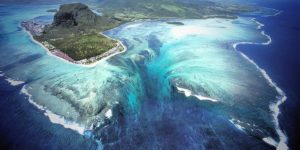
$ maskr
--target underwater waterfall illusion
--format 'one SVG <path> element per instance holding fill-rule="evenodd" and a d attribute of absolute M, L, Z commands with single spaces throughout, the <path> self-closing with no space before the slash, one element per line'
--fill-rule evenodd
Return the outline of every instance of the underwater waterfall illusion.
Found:
<path fill-rule="evenodd" d="M 158 20 L 138 21 L 125 24 L 119 27 L 105 32 L 104 34 L 121 41 L 127 48 L 126 52 L 117 55 L 106 60 L 102 60 L 92 67 L 88 67 L 72 64 L 47 54 L 46 50 L 31 39 L 30 35 L 19 26 L 20 21 L 37 17 L 32 15 L 32 11 L 41 14 L 37 19 L 49 21 L 51 13 L 45 11 L 45 7 L 31 9 L 32 5 L 21 9 L 23 15 L 19 16 L 11 10 L 21 6 L 12 6 L 4 8 L 11 15 L 0 18 L 2 26 L 2 32 L 6 37 L 1 44 L 10 53 L 0 53 L 2 60 L 0 60 L 2 74 L 13 86 L 22 86 L 20 93 L 26 96 L 27 100 L 41 110 L 50 121 L 63 126 L 98 141 L 100 148 L 117 148 L 121 146 L 136 148 L 146 147 L 188 149 L 199 148 L 213 148 L 236 149 L 240 147 L 254 146 L 258 148 L 269 149 L 276 147 L 286 148 L 286 137 L 279 128 L 277 117 L 278 106 L 285 98 L 283 91 L 277 87 L 265 72 L 246 56 L 237 50 L 238 44 L 259 44 L 266 45 L 271 42 L 271 38 L 263 32 L 262 24 L 249 17 L 240 17 L 234 20 L 217 18 L 201 20 L 176 20 L 185 24 L 181 26 L 167 24 L 165 20 Z"/>

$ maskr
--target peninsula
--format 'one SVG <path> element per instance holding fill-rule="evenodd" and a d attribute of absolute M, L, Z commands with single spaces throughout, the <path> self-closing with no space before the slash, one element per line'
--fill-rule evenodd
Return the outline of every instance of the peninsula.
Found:
<path fill-rule="evenodd" d="M 74 3 L 68 4 L 61 5 L 59 9 L 54 16 L 54 20 L 52 24 L 46 25 L 40 24 L 35 22 L 34 20 L 24 21 L 20 25 L 30 32 L 34 39 L 40 43 L 45 47 L 53 54 L 70 62 L 78 64 L 90 64 L 95 62 L 103 58 L 120 52 L 124 50 L 124 47 L 121 42 L 110 38 L 100 33 L 101 32 L 115 27 L 120 25 L 123 22 L 104 16 L 99 16 L 90 10 L 86 5 L 79 3 Z"/>
<path fill-rule="evenodd" d="M 168 19 L 172 18 L 191 19 L 222 18 L 233 19 L 237 17 L 237 14 L 245 12 L 254 11 L 255 8 L 248 6 L 243 6 L 229 5 L 225 6 L 217 3 L 204 0 L 200 1 L 161 0 L 158 4 L 156 0 L 117 0 L 113 1 L 109 0 L 102 0 L 97 7 L 101 11 L 101 15 L 96 14 L 84 4 L 80 3 L 64 4 L 57 10 L 47 10 L 55 13 L 53 22 L 50 24 L 41 24 L 34 21 L 35 20 L 23 21 L 21 24 L 26 30 L 30 32 L 34 39 L 40 43 L 45 47 L 53 54 L 70 62 L 78 64 L 90 64 L 108 56 L 124 51 L 125 49 L 121 42 L 110 38 L 102 34 L 100 32 L 114 28 L 124 23 L 140 19 Z M 183 23 L 175 21 L 167 21 L 168 24 L 179 25 L 184 25 Z"/>

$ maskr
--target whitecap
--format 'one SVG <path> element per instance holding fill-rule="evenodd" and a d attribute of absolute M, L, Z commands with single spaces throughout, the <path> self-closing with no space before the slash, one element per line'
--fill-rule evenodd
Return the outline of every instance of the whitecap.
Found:
<path fill-rule="evenodd" d="M 124 29 L 135 28 L 143 24 L 137 23 L 133 23 L 135 24 L 131 24 L 124 27 Z"/>
<path fill-rule="evenodd" d="M 240 52 L 241 55 L 251 63 L 256 66 L 257 69 L 261 72 L 264 77 L 269 83 L 269 85 L 275 89 L 280 96 L 279 98 L 278 96 L 278 100 L 274 105 L 274 103 L 269 106 L 273 116 L 275 125 L 275 129 L 278 135 L 280 140 L 278 143 L 277 149 L 283 150 L 287 150 L 288 149 L 287 142 L 287 137 L 280 128 L 279 123 L 278 117 L 280 113 L 280 109 L 279 106 L 286 101 L 287 98 L 285 94 L 276 84 L 270 77 L 266 72 L 266 71 L 262 69 L 252 60 L 247 56 L 244 53 Z"/>
<path fill-rule="evenodd" d="M 280 96 L 279 98 L 278 96 L 278 101 L 274 104 L 272 104 L 269 106 L 273 116 L 275 127 L 275 129 L 279 137 L 279 141 L 277 145 L 277 150 L 286 150 L 288 149 L 287 142 L 287 137 L 280 128 L 279 123 L 278 117 L 280 113 L 280 109 L 279 106 L 285 102 L 287 98 L 285 94 L 276 84 L 270 77 L 266 72 L 265 70 L 261 68 L 251 59 L 243 53 L 237 50 L 237 46 L 241 44 L 248 44 L 263 45 L 267 45 L 271 44 L 272 40 L 270 36 L 268 35 L 263 31 L 261 33 L 262 35 L 267 37 L 269 41 L 260 43 L 248 42 L 242 42 L 234 43 L 233 46 L 234 50 L 235 50 L 241 54 L 241 56 L 242 56 L 251 63 L 260 71 L 263 76 L 268 82 L 271 87 L 275 88 L 275 89 Z"/>
<path fill-rule="evenodd" d="M 272 16 L 275 16 L 280 15 L 283 11 L 279 11 Z"/>
<path fill-rule="evenodd" d="M 261 31 L 261 34 L 265 36 L 266 38 L 267 36 L 268 41 L 267 41 L 263 43 L 260 44 L 264 45 L 268 45 L 272 43 L 272 38 L 263 31 Z"/>
<path fill-rule="evenodd" d="M 208 97 L 200 95 L 201 94 L 195 94 L 193 95 L 191 90 L 183 88 L 176 86 L 177 90 L 180 92 L 184 93 L 186 97 L 188 97 L 193 96 L 202 101 L 207 101 L 218 102 L 218 100 Z"/>
<path fill-rule="evenodd" d="M 200 95 L 193 95 L 200 100 L 206 100 L 214 102 L 218 102 L 218 100 L 211 98 Z"/>
<path fill-rule="evenodd" d="M 244 127 L 239 124 L 242 123 L 240 120 L 230 119 L 229 121 L 238 129 L 244 132 L 246 132 L 244 130 L 246 129 Z"/>
<path fill-rule="evenodd" d="M 113 114 L 112 115 L 112 110 L 110 109 L 105 113 L 105 117 L 109 119 L 111 118 Z"/>
<path fill-rule="evenodd" d="M 47 116 L 52 123 L 61 125 L 65 128 L 67 128 L 78 132 L 79 134 L 84 135 L 84 131 L 86 130 L 85 127 L 82 126 L 74 122 L 69 121 L 65 120 L 65 118 L 55 114 L 48 110 L 45 110 L 44 115 Z"/>
<path fill-rule="evenodd" d="M 271 15 L 264 15 L 264 17 L 273 17 L 281 14 L 283 11 L 276 10 L 277 12 Z"/>
<path fill-rule="evenodd" d="M 5 75 L 1 70 L 0 73 L 0 77 L 3 77 Z"/>
<path fill-rule="evenodd" d="M 272 146 L 277 147 L 278 143 L 272 138 L 270 137 L 266 137 L 262 139 L 264 142 Z"/>
<path fill-rule="evenodd" d="M 85 127 L 75 122 L 66 120 L 65 118 L 56 114 L 55 114 L 49 110 L 47 110 L 47 108 L 38 104 L 32 100 L 32 96 L 28 91 L 26 88 L 26 85 L 24 85 L 20 93 L 22 93 L 29 97 L 28 98 L 29 103 L 30 103 L 40 110 L 44 112 L 44 115 L 48 117 L 48 118 L 52 123 L 61 125 L 65 128 L 73 130 L 77 132 L 83 136 L 86 129 Z M 28 88 L 30 88 L 29 86 Z"/>
<path fill-rule="evenodd" d="M 262 29 L 263 26 L 264 28 L 264 24 L 258 21 L 254 18 L 250 19 L 255 22 L 258 26 L 257 25 L 257 29 Z"/>
<path fill-rule="evenodd" d="M 23 81 L 16 80 L 9 78 L 4 79 L 8 82 L 9 82 L 9 84 L 13 86 L 16 86 L 26 83 Z"/>
<path fill-rule="evenodd" d="M 6 77 L 5 74 L 1 71 L 0 72 L 0 77 L 5 77 L 7 78 L 5 79 L 8 83 L 9 81 L 9 84 L 13 86 L 17 86 L 26 83 L 24 81 L 16 80 L 15 80 L 11 78 Z"/>

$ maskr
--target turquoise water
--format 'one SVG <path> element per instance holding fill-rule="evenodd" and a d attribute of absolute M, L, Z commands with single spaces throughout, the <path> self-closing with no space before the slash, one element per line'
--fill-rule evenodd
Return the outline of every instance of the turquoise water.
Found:
<path fill-rule="evenodd" d="M 148 20 L 129 23 L 104 33 L 110 37 L 121 40 L 126 47 L 127 51 L 105 60 L 99 62 L 93 67 L 74 65 L 48 54 L 46 50 L 38 44 L 33 42 L 29 34 L 19 27 L 20 21 L 32 19 L 36 17 L 49 19 L 53 14 L 45 11 L 58 6 L 26 6 L 14 5 L 12 6 L 1 6 L 1 37 L 0 70 L 5 77 L 13 85 L 22 87 L 20 92 L 26 95 L 29 102 L 39 108 L 51 122 L 58 124 L 101 142 L 101 147 L 108 148 L 119 148 L 124 146 L 130 148 L 172 148 L 176 149 L 213 148 L 236 149 L 240 147 L 251 147 L 271 149 L 281 140 L 276 129 L 276 123 L 270 105 L 277 102 L 279 94 L 257 67 L 232 47 L 234 43 L 244 42 L 263 43 L 269 40 L 267 36 L 262 35 L 257 23 L 252 18 L 242 17 L 235 20 L 225 19 L 183 20 L 176 20 L 184 23 L 186 25 L 179 26 L 168 24 L 163 20 Z M 263 138 L 268 138 L 269 144 L 263 141 Z"/>

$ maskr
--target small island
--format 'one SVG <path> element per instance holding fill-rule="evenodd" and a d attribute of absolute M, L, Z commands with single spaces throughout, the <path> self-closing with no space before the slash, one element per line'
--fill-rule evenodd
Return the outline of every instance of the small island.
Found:
<path fill-rule="evenodd" d="M 182 22 L 175 21 L 171 21 L 166 23 L 168 24 L 180 26 L 184 25 L 184 23 Z"/>
<path fill-rule="evenodd" d="M 120 25 L 123 22 L 104 16 L 99 16 L 90 10 L 86 5 L 79 3 L 74 3 L 72 4 L 67 4 L 61 5 L 59 9 L 54 16 L 54 20 L 52 24 L 46 25 L 37 23 L 33 20 L 27 21 L 23 21 L 20 26 L 24 27 L 32 35 L 34 39 L 40 43 L 54 55 L 64 59 L 70 62 L 78 64 L 90 64 L 108 56 L 121 52 L 125 49 L 121 42 L 110 38 L 100 33 L 101 32 L 115 27 Z"/>

